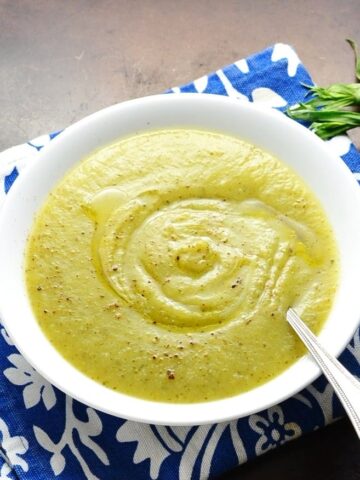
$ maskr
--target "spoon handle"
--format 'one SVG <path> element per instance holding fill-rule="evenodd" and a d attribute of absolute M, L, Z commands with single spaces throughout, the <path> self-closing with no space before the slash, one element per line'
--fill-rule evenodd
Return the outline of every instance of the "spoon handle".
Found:
<path fill-rule="evenodd" d="M 355 379 L 343 366 L 337 359 L 329 354 L 320 344 L 315 336 L 304 323 L 293 309 L 290 307 L 286 314 L 287 320 L 297 333 L 303 342 L 311 353 L 337 394 L 352 423 L 360 440 L 360 382 Z"/>

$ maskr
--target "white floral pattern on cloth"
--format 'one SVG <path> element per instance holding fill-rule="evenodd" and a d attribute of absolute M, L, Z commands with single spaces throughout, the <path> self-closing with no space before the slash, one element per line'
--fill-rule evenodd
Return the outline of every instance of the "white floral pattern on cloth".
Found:
<path fill-rule="evenodd" d="M 13 353 L 8 358 L 9 362 L 13 363 L 13 367 L 7 368 L 3 373 L 9 381 L 15 385 L 24 386 L 23 393 L 23 397 L 25 408 L 28 409 L 35 406 L 42 400 L 46 409 L 49 410 L 55 406 L 56 402 L 56 398 L 53 386 L 28 364 L 28 363 L 19 353 Z"/>
<path fill-rule="evenodd" d="M 242 463 L 303 434 L 321 427 L 343 415 L 343 411 L 331 387 L 322 377 L 297 395 L 280 404 L 246 418 L 218 424 L 192 427 L 171 427 L 147 425 L 116 418 L 96 411 L 68 397 L 44 380 L 19 354 L 5 330 L 1 327 L 0 346 L 0 390 L 0 480 L 97 480 L 129 479 L 144 480 L 203 480 L 212 478 Z M 227 66 L 186 85 L 171 89 L 168 93 L 172 92 L 227 95 L 245 102 L 252 101 L 281 111 L 303 99 L 306 92 L 303 84 L 312 84 L 311 79 L 295 52 L 290 46 L 281 43 Z M 0 207 L 13 183 L 23 170 L 60 131 L 38 138 L 0 153 Z M 339 136 L 327 142 L 328 147 L 341 157 L 360 182 L 360 155 L 346 136 Z M 340 359 L 356 375 L 360 377 L 360 335 L 358 331 Z"/>
<path fill-rule="evenodd" d="M 284 413 L 280 406 L 275 406 L 268 409 L 265 416 L 258 415 L 258 414 L 251 415 L 249 419 L 249 425 L 255 432 L 259 434 L 259 438 L 255 445 L 255 450 L 257 455 L 260 455 L 277 446 L 283 444 L 287 441 L 297 438 L 301 433 L 301 428 L 296 422 L 289 422 L 285 423 Z"/>
<path fill-rule="evenodd" d="M 237 421 L 222 423 L 215 425 L 207 425 L 195 427 L 173 427 L 142 425 L 134 422 L 126 421 L 118 430 L 116 437 L 119 442 L 137 442 L 133 458 L 135 465 L 147 459 L 150 461 L 150 480 L 158 480 L 162 463 L 172 454 L 181 453 L 181 458 L 179 469 L 179 480 L 186 480 L 194 478 L 205 479 L 209 478 L 212 459 L 216 449 L 228 430 L 239 464 L 243 463 L 248 459 L 243 442 L 237 429 Z M 199 462 L 197 473 L 195 462 Z"/>
<path fill-rule="evenodd" d="M 271 60 L 274 62 L 284 59 L 286 59 L 288 64 L 287 68 L 287 72 L 289 77 L 293 77 L 297 74 L 297 69 L 301 62 L 295 51 L 288 45 L 279 43 L 274 46 L 272 53 Z"/>
<path fill-rule="evenodd" d="M 89 480 L 101 480 L 97 476 L 93 474 L 88 464 L 84 458 L 76 444 L 75 435 L 76 432 L 80 443 L 92 452 L 103 465 L 109 466 L 109 460 L 107 455 L 104 451 L 91 437 L 95 437 L 101 434 L 102 430 L 102 422 L 97 412 L 91 408 L 86 408 L 87 420 L 83 421 L 76 417 L 73 410 L 73 400 L 68 395 L 65 400 L 66 404 L 65 427 L 62 435 L 60 439 L 57 443 L 50 439 L 49 435 L 35 424 L 33 428 L 36 440 L 43 448 L 51 453 L 50 463 L 53 473 L 57 476 L 62 473 L 66 465 L 66 458 L 63 453 L 64 449 L 67 448 L 79 463 L 85 477 Z"/>
<path fill-rule="evenodd" d="M 2 466 L 0 472 L 0 480 L 12 477 L 7 476 L 10 474 L 14 467 L 19 467 L 24 472 L 28 472 L 29 466 L 26 460 L 22 457 L 27 451 L 29 447 L 29 444 L 27 440 L 24 436 L 11 436 L 8 426 L 2 418 L 0 418 L 0 438 L 1 448 L 0 455 L 5 462 Z"/>

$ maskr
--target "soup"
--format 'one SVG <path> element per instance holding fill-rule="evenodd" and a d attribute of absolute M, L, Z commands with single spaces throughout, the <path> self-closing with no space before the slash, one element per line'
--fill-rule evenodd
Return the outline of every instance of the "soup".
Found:
<path fill-rule="evenodd" d="M 237 138 L 213 132 L 174 128 L 135 135 L 98 150 L 75 166 L 51 192 L 36 218 L 28 241 L 26 255 L 26 282 L 35 316 L 50 342 L 75 367 L 93 379 L 114 390 L 141 398 L 167 402 L 199 402 L 232 396 L 260 385 L 278 375 L 304 354 L 304 347 L 284 318 L 288 307 L 293 306 L 315 333 L 320 330 L 330 311 L 337 286 L 339 265 L 337 249 L 332 230 L 321 205 L 299 176 L 286 165 L 266 152 Z"/>

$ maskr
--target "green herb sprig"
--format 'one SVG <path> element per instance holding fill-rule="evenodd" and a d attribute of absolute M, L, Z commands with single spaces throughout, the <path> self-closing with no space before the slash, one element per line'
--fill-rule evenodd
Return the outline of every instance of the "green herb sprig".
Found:
<path fill-rule="evenodd" d="M 308 89 L 307 95 L 312 95 L 311 99 L 305 102 L 300 103 L 287 109 L 286 113 L 291 119 L 310 122 L 309 128 L 320 137 L 325 140 L 344 133 L 353 128 L 360 126 L 360 112 L 352 110 L 360 107 L 360 83 L 353 83 L 349 84 L 337 83 L 325 87 L 311 86 L 305 85 Z M 356 42 L 350 39 L 347 39 L 355 54 L 355 71 L 357 80 L 360 81 L 360 59 Z"/>

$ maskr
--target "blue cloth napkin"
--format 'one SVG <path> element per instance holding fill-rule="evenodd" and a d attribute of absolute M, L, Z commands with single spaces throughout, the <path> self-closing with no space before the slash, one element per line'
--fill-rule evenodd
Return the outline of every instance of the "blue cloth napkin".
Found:
<path fill-rule="evenodd" d="M 57 478 L 61 480 L 149 480 L 195 480 L 212 478 L 240 464 L 303 434 L 323 426 L 343 415 L 343 411 L 332 389 L 322 377 L 296 396 L 266 410 L 242 419 L 214 425 L 187 427 L 169 427 L 141 424 L 113 417 L 90 408 L 65 395 L 47 382 L 20 355 L 5 330 L 0 328 L 0 480 L 10 479 L 49 480 Z M 251 101 L 281 110 L 303 99 L 306 91 L 302 85 L 313 83 L 292 47 L 284 44 L 276 45 L 179 88 L 173 88 L 169 92 L 185 92 L 212 93 L 234 97 L 242 101 Z M 26 144 L 11 148 L 0 154 L 0 204 L 18 176 L 35 155 L 60 132 L 38 138 Z M 328 146 L 341 156 L 358 180 L 360 180 L 360 156 L 346 135 L 328 141 Z M 352 341 L 342 355 L 340 360 L 355 374 L 360 377 L 360 338 L 358 330 Z"/>

